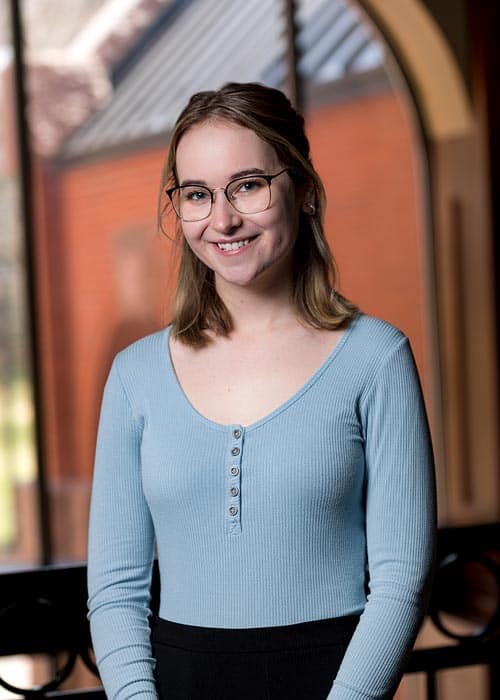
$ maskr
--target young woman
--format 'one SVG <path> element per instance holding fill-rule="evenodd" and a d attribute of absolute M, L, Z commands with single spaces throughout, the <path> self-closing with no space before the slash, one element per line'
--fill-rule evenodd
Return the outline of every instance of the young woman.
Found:
<path fill-rule="evenodd" d="M 160 207 L 174 206 L 182 237 L 182 256 L 172 324 L 138 341 L 116 356 L 105 388 L 97 444 L 89 543 L 89 616 L 98 664 L 108 698 L 229 699 L 367 700 L 393 697 L 423 616 L 433 558 L 435 523 L 434 481 L 430 440 L 419 383 L 407 337 L 388 323 L 362 314 L 335 290 L 334 265 L 323 234 L 324 190 L 311 162 L 303 120 L 282 93 L 258 84 L 232 84 L 193 96 L 174 127 L 163 182 Z M 161 579 L 161 608 L 150 635 L 149 589 L 155 542 Z"/>

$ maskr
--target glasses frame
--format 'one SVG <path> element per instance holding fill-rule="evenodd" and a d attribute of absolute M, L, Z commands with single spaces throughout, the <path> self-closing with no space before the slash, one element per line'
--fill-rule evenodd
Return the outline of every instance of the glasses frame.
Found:
<path fill-rule="evenodd" d="M 210 193 L 210 207 L 208 213 L 202 217 L 194 219 L 184 219 L 176 207 L 174 201 L 174 192 L 181 190 L 185 187 L 191 187 L 196 186 L 196 184 L 176 186 L 165 190 L 166 194 L 169 198 L 175 213 L 178 218 L 187 223 L 201 221 L 209 217 L 212 211 L 215 198 L 215 192 L 219 191 L 223 192 L 227 200 L 234 210 L 243 215 L 249 214 L 249 212 L 241 212 L 231 200 L 228 193 L 229 188 L 236 182 L 251 179 L 252 177 L 264 179 L 267 183 L 269 192 L 269 199 L 265 208 L 251 213 L 252 214 L 260 213 L 267 210 L 271 203 L 272 196 L 271 185 L 273 180 L 285 172 L 289 171 L 288 167 L 272 175 L 257 173 L 249 173 L 248 175 L 240 176 L 229 181 L 226 186 L 212 189 L 203 184 L 198 186 Z"/>

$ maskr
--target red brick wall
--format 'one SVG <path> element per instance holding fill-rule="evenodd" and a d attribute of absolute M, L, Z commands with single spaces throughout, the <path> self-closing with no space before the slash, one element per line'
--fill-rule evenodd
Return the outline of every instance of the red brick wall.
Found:
<path fill-rule="evenodd" d="M 86 514 L 98 411 L 103 385 L 113 354 L 137 338 L 160 327 L 166 322 L 171 272 L 168 268 L 175 246 L 156 233 L 156 204 L 163 153 L 158 150 L 145 150 L 139 153 L 129 154 L 46 174 L 46 193 L 39 211 L 39 241 L 49 254 L 40 255 L 40 295 L 43 335 L 43 355 L 46 403 L 47 464 L 52 495 L 52 510 L 56 557 L 85 557 Z M 75 514 L 68 522 L 68 513 Z"/>
<path fill-rule="evenodd" d="M 92 468 L 95 433 L 103 381 L 114 353 L 134 339 L 165 324 L 174 275 L 172 263 L 174 245 L 156 235 L 156 202 L 164 148 L 112 156 L 95 163 L 73 165 L 51 175 L 40 237 L 51 254 L 42 283 L 51 293 L 41 291 L 45 303 L 41 310 L 47 331 L 45 361 L 46 392 L 54 401 L 47 428 L 52 437 L 49 476 L 53 492 L 55 530 L 59 556 L 84 556 L 84 540 L 67 534 L 68 502 L 74 501 L 74 512 L 84 517 Z M 411 336 L 420 367 L 425 371 L 425 356 L 422 219 L 415 140 L 401 103 L 392 95 L 381 95 L 343 105 L 323 108 L 308 116 L 309 131 L 315 162 L 330 195 L 326 229 L 341 272 L 342 290 L 364 309 L 394 322 Z M 86 522 L 79 525 L 85 533 Z"/>
<path fill-rule="evenodd" d="M 155 207 L 161 161 L 159 154 L 150 151 L 69 171 L 62 179 L 60 191 L 64 209 L 64 237 L 69 299 L 71 339 L 75 394 L 78 398 L 77 411 L 80 426 L 76 447 L 82 458 L 74 467 L 81 474 L 89 474 L 89 436 L 95 422 L 96 380 L 108 365 L 110 357 L 122 344 L 116 336 L 117 331 L 124 336 L 124 343 L 133 341 L 135 332 L 127 333 L 124 325 L 136 327 L 138 336 L 160 326 L 162 303 L 165 293 L 157 263 L 161 260 L 160 241 L 155 240 Z"/>
<path fill-rule="evenodd" d="M 338 265 L 342 291 L 365 311 L 384 318 L 404 330 L 410 336 L 420 370 L 427 379 L 425 313 L 425 256 L 423 227 L 424 205 L 420 180 L 419 146 L 404 102 L 391 94 L 385 94 L 330 108 L 322 109 L 311 115 L 309 123 L 311 145 L 315 164 L 327 188 L 328 198 L 326 229 L 330 244 Z"/>

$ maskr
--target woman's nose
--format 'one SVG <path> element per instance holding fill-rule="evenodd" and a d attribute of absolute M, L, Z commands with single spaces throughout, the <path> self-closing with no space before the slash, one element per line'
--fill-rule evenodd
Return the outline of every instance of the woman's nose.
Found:
<path fill-rule="evenodd" d="M 212 227 L 217 231 L 227 233 L 234 229 L 236 229 L 241 225 L 242 219 L 240 214 L 230 203 L 222 190 L 214 191 L 213 198 L 212 209 L 210 214 Z"/>

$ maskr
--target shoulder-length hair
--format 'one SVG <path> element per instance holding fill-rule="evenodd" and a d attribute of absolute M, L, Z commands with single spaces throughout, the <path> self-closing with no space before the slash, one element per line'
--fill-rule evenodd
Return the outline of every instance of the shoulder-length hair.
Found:
<path fill-rule="evenodd" d="M 300 317 L 313 327 L 327 329 L 337 329 L 343 327 L 357 311 L 357 307 L 336 291 L 337 274 L 334 261 L 324 235 L 323 222 L 326 199 L 323 185 L 311 161 L 309 144 L 304 127 L 304 120 L 281 91 L 255 83 L 228 83 L 218 90 L 200 92 L 193 95 L 177 120 L 171 137 L 169 150 L 162 177 L 159 202 L 159 226 L 163 231 L 162 220 L 170 205 L 165 190 L 177 186 L 176 159 L 178 145 L 182 137 L 189 129 L 206 121 L 220 120 L 236 124 L 252 130 L 264 141 L 271 145 L 298 188 L 305 188 L 312 194 L 310 211 L 301 212 L 298 233 L 294 251 L 293 280 L 293 302 Z M 213 271 L 204 264 L 193 252 L 182 235 L 181 223 L 178 219 L 176 229 L 177 237 L 182 240 L 178 278 L 172 318 L 172 335 L 192 347 L 203 347 L 211 340 L 207 330 L 219 335 L 228 336 L 233 328 L 231 315 L 216 291 Z"/>

